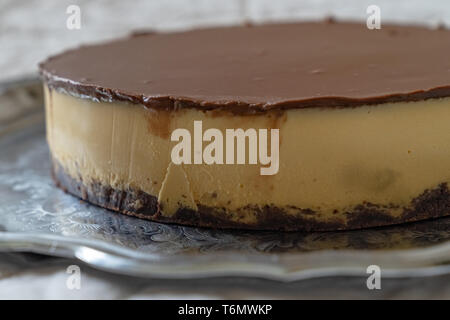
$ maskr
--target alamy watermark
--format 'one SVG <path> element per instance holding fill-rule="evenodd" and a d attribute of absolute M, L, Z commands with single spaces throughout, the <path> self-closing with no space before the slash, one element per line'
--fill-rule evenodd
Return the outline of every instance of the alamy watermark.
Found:
<path fill-rule="evenodd" d="M 75 265 L 71 265 L 67 267 L 66 272 L 69 275 L 66 281 L 66 285 L 67 289 L 72 290 L 80 290 L 81 288 L 81 270 L 79 266 Z"/>
<path fill-rule="evenodd" d="M 366 273 L 371 275 L 367 278 L 366 284 L 368 289 L 371 290 L 380 290 L 381 288 L 381 268 L 377 265 L 371 265 L 367 267 L 366 272 Z"/>
<path fill-rule="evenodd" d="M 171 156 L 172 162 L 177 165 L 184 164 L 258 164 L 262 165 L 260 172 L 261 175 L 275 175 L 279 169 L 279 129 L 258 129 L 250 128 L 245 130 L 240 128 L 234 129 L 226 129 L 224 133 L 220 130 L 215 128 L 209 128 L 203 132 L 203 126 L 202 121 L 194 121 L 194 128 L 193 137 L 188 129 L 183 128 L 179 128 L 173 131 L 171 135 L 171 141 L 179 142 L 172 149 Z M 208 143 L 203 147 L 204 142 Z M 270 155 L 269 152 L 269 144 L 270 146 Z"/>
<path fill-rule="evenodd" d="M 66 14 L 70 15 L 66 18 L 66 25 L 67 29 L 72 30 L 77 30 L 81 29 L 81 8 L 77 5 L 69 5 L 66 9 Z"/>
<path fill-rule="evenodd" d="M 372 30 L 377 29 L 381 29 L 381 10 L 379 6 L 375 5 L 369 5 L 366 10 L 366 12 L 369 16 L 367 17 L 366 24 L 368 29 Z"/>

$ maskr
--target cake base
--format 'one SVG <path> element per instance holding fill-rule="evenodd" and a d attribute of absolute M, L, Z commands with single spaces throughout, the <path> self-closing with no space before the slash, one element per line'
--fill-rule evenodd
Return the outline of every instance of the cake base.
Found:
<path fill-rule="evenodd" d="M 198 206 L 198 211 L 187 208 L 181 208 L 174 214 L 170 216 L 163 215 L 156 197 L 139 190 L 120 190 L 98 183 L 83 183 L 82 179 L 73 179 L 57 161 L 53 160 L 53 178 L 60 189 L 92 204 L 128 215 L 157 222 L 170 223 L 190 226 L 226 229 L 268 230 L 287 231 L 325 231 L 346 230 L 385 226 L 434 218 L 450 215 L 450 191 L 446 182 L 433 189 L 427 189 L 420 195 L 412 200 L 409 206 L 402 208 L 402 214 L 398 216 L 391 215 L 388 207 L 364 202 L 345 213 L 346 219 L 338 218 L 325 221 L 320 221 L 315 218 L 315 211 L 307 209 L 298 209 L 296 214 L 288 214 L 281 208 L 270 206 L 257 207 L 251 208 L 256 218 L 256 223 L 245 223 L 237 221 L 241 212 L 228 212 L 222 208 L 217 208 Z M 245 208 L 247 213 L 249 208 Z"/>

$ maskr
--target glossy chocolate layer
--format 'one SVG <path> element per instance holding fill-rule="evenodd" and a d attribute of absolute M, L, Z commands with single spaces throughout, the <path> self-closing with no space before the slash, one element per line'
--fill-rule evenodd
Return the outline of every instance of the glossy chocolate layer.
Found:
<path fill-rule="evenodd" d="M 275 108 L 346 107 L 401 101 L 414 101 L 431 98 L 450 96 L 450 30 L 434 30 L 418 27 L 383 26 L 381 30 L 369 30 L 364 23 L 337 23 L 323 22 L 220 28 L 199 30 L 177 33 L 158 34 L 152 33 L 138 35 L 108 43 L 83 47 L 54 56 L 40 65 L 41 71 L 49 86 L 73 94 L 85 96 L 104 101 L 128 101 L 152 107 L 172 108 L 189 107 L 209 109 L 222 108 L 238 111 L 262 111 Z"/>

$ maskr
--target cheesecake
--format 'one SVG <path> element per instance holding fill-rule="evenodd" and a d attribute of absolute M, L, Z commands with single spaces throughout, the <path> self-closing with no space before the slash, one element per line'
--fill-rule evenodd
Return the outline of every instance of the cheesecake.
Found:
<path fill-rule="evenodd" d="M 125 214 L 153 221 L 203 227 L 295 231 L 345 230 L 396 224 L 450 215 L 450 31 L 417 26 L 383 25 L 381 30 L 369 30 L 365 24 L 326 21 L 212 28 L 167 33 L 139 32 L 122 39 L 80 47 L 49 58 L 39 65 L 44 85 L 47 135 L 56 186 L 92 204 Z"/>

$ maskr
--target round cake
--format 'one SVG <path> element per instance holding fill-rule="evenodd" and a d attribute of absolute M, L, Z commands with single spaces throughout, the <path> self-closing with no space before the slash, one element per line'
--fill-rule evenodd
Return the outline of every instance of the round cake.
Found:
<path fill-rule="evenodd" d="M 90 203 L 122 213 L 155 221 L 204 227 L 294 231 L 344 230 L 394 224 L 450 215 L 450 30 L 411 26 L 384 26 L 379 30 L 369 30 L 364 23 L 338 23 L 329 21 L 288 24 L 274 24 L 203 29 L 171 33 L 142 32 L 111 42 L 80 47 L 49 58 L 39 65 L 44 84 L 48 144 L 50 148 L 54 179 L 58 187 Z"/>

